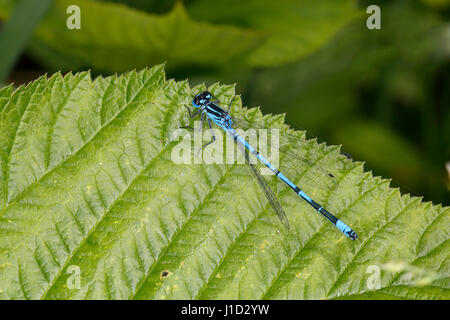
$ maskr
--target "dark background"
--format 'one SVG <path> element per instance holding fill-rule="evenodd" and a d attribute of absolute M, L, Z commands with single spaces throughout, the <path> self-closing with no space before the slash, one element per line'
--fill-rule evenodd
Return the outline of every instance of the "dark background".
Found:
<path fill-rule="evenodd" d="M 93 76 L 124 72 L 167 61 L 167 77 L 179 80 L 189 79 L 191 86 L 203 82 L 237 83 L 237 89 L 247 106 L 261 106 L 263 113 L 286 113 L 286 122 L 298 129 L 306 129 L 309 135 L 331 144 L 339 144 L 357 160 L 365 161 L 367 170 L 373 170 L 374 174 L 393 179 L 392 185 L 401 187 L 403 192 L 421 196 L 436 203 L 450 204 L 450 45 L 449 0 L 394 1 L 284 0 L 215 0 L 166 1 L 122 0 L 98 1 L 0 0 L 0 17 L 3 26 L 0 38 L 0 73 L 3 83 L 18 85 L 28 82 L 45 73 L 91 70 Z M 68 30 L 65 26 L 68 15 L 65 10 L 69 4 L 78 4 L 81 9 L 81 30 Z M 381 9 L 381 30 L 369 30 L 366 26 L 366 7 L 376 3 Z"/>

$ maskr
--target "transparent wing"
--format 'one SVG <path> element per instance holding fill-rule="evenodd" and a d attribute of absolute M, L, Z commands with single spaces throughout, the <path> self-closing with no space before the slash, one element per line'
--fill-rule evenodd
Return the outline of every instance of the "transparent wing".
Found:
<path fill-rule="evenodd" d="M 238 147 L 243 151 L 245 155 L 246 163 L 248 164 L 265 195 L 267 199 L 277 215 L 280 220 L 288 231 L 290 227 L 289 222 L 285 213 L 277 199 L 272 189 L 266 182 L 260 173 L 259 169 L 253 164 L 249 160 L 249 154 L 248 150 L 244 148 L 241 144 L 238 143 Z"/>
<path fill-rule="evenodd" d="M 312 151 L 312 146 L 317 142 L 292 134 L 288 134 L 283 132 L 279 132 L 279 153 L 280 157 L 279 170 L 285 174 L 290 179 L 299 178 L 306 184 L 311 187 L 327 190 L 336 186 L 337 182 L 336 176 L 344 169 L 343 163 L 337 165 L 324 167 L 322 164 L 323 158 L 323 153 L 319 155 Z M 271 130 L 262 124 L 232 117 L 234 128 L 243 130 L 254 129 L 256 130 L 265 129 L 267 134 L 267 143 L 271 144 Z M 304 185 L 299 187 L 305 187 Z"/>

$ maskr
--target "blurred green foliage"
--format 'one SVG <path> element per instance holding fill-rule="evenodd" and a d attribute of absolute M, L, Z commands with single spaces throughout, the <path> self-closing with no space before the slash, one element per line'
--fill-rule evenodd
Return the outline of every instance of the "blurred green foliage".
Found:
<path fill-rule="evenodd" d="M 213 82 L 237 83 L 244 102 L 251 106 L 260 105 L 265 113 L 286 113 L 287 122 L 295 127 L 307 129 L 310 134 L 330 143 L 339 144 L 356 159 L 365 161 L 375 174 L 393 178 L 393 184 L 401 187 L 402 191 L 424 196 L 426 200 L 450 204 L 450 185 L 445 165 L 450 159 L 450 27 L 449 18 L 450 0 L 394 1 L 302 0 L 226 0 L 146 1 L 142 0 L 76 1 L 81 9 L 81 30 L 68 30 L 65 26 L 67 6 L 73 1 L 55 0 L 47 15 L 37 27 L 29 43 L 26 57 L 34 62 L 39 73 L 90 69 L 95 73 L 105 75 L 144 67 L 167 61 L 168 76 L 180 80 L 188 77 L 192 83 Z M 366 7 L 375 3 L 381 7 L 381 30 L 367 30 L 366 25 Z M 17 3 L 13 0 L 0 0 L 0 19 L 7 20 Z M 16 71 L 24 68 L 18 63 Z"/>
<path fill-rule="evenodd" d="M 42 1 L 38 0 L 24 0 L 26 1 L 21 1 L 15 9 L 14 13 L 5 25 L 0 38 L 0 50 L 1 54 L 0 65 L 0 81 L 3 81 L 10 71 L 16 61 L 16 60 L 26 45 L 32 33 L 44 14 L 47 10 L 52 0 L 46 0 Z"/>

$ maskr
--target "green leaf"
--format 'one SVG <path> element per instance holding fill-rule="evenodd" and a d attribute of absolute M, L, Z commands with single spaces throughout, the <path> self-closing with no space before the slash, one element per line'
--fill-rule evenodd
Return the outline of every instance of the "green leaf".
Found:
<path fill-rule="evenodd" d="M 361 14 L 352 0 L 328 0 L 324 1 L 302 0 L 283 0 L 275 2 L 266 0 L 236 1 L 196 1 L 188 6 L 189 17 L 179 2 L 170 13 L 161 15 L 151 14 L 114 3 L 82 0 L 76 2 L 81 7 L 82 30 L 69 30 L 65 27 L 67 18 L 66 9 L 74 1 L 66 0 L 56 0 L 48 16 L 39 27 L 30 45 L 30 52 L 52 70 L 77 70 L 88 67 L 101 71 L 118 72 L 168 61 L 170 69 L 202 66 L 224 68 L 237 63 L 241 66 L 274 66 L 294 61 L 309 54 L 323 45 L 343 26 Z M 0 0 L 0 17 L 6 18 L 14 0 Z M 151 3 L 147 3 L 149 9 L 155 6 Z M 161 5 L 162 10 L 169 4 Z"/>
<path fill-rule="evenodd" d="M 192 21 L 181 4 L 177 4 L 170 13 L 162 15 L 147 14 L 122 5 L 84 0 L 77 1 L 81 14 L 81 30 L 69 30 L 66 26 L 66 20 L 69 16 L 66 12 L 67 7 L 74 2 L 69 0 L 55 0 L 47 16 L 38 27 L 30 46 L 31 53 L 53 70 L 65 69 L 70 70 L 77 70 L 84 67 L 91 67 L 98 71 L 119 72 L 135 68 L 140 68 L 168 61 L 171 68 L 201 65 L 211 67 L 223 66 L 232 62 L 237 63 L 239 59 L 264 40 L 263 35 L 248 29 L 226 26 L 218 26 Z M 6 17 L 12 0 L 2 0 L 0 4 L 0 17 Z"/>
<path fill-rule="evenodd" d="M 338 148 L 312 142 L 307 144 L 308 152 L 317 156 L 321 165 L 330 166 L 344 162 L 343 172 L 337 176 L 338 184 L 325 192 L 317 191 L 310 194 L 359 232 L 359 240 L 351 241 L 291 192 L 272 179 L 271 183 L 291 223 L 291 231 L 285 231 L 247 168 L 241 165 L 180 165 L 172 162 L 171 154 L 180 142 L 170 136 L 174 130 L 187 123 L 185 104 L 204 87 L 189 88 L 188 83 L 165 80 L 163 66 L 92 80 L 89 73 L 46 76 L 13 91 L 11 86 L 0 90 L 0 299 L 163 299 L 186 298 L 190 299 L 255 298 L 277 299 L 388 298 L 449 299 L 449 226 L 450 209 L 422 202 L 389 187 L 389 182 L 363 171 L 362 164 L 343 159 Z M 281 117 L 262 116 L 258 109 L 243 109 L 236 100 L 231 111 L 237 116 L 260 120 L 286 131 Z M 231 101 L 235 87 L 214 85 L 208 88 L 224 102 Z M 379 287 L 368 287 L 371 267 L 379 268 Z M 302 186 L 302 172 L 291 178 Z"/>
<path fill-rule="evenodd" d="M 249 0 L 245 1 L 233 0 L 216 0 L 213 5 L 209 0 L 198 0 L 188 7 L 189 12 L 193 16 L 210 22 L 232 24 L 260 31 L 268 35 L 268 40 L 251 53 L 248 59 L 249 64 L 253 66 L 274 66 L 298 60 L 309 54 L 323 45 L 342 27 L 361 14 L 353 0 L 327 0 L 323 1 L 307 0 L 281 0 L 277 1 L 265 0 Z"/>
<path fill-rule="evenodd" d="M 264 111 L 281 110 L 287 113 L 290 123 L 308 128 L 329 128 L 330 123 L 345 122 L 360 104 L 368 104 L 364 101 L 358 104 L 361 89 L 378 85 L 377 81 L 383 83 L 388 94 L 401 101 L 417 103 L 424 100 L 423 93 L 424 89 L 418 83 L 425 75 L 419 73 L 420 64 L 426 64 L 429 68 L 448 55 L 441 45 L 448 42 L 446 36 L 447 25 L 434 15 L 421 11 L 408 2 L 394 2 L 381 8 L 385 17 L 381 32 L 369 32 L 365 27 L 365 17 L 356 20 L 338 32 L 336 36 L 313 55 L 287 66 L 262 70 L 253 80 L 249 99 L 251 104 L 263 104 Z M 418 21 L 409 28 L 403 28 L 411 21 Z M 422 39 L 418 44 L 413 39 Z M 401 79 L 394 79 L 400 75 Z"/>
<path fill-rule="evenodd" d="M 110 2 L 121 3 L 133 8 L 144 11 L 154 13 L 164 13 L 170 11 L 175 4 L 179 0 L 167 0 L 163 1 L 157 0 L 95 0 L 97 1 Z M 185 0 L 183 3 L 187 2 Z"/>
<path fill-rule="evenodd" d="M 425 167 L 421 159 L 420 153 L 409 142 L 394 131 L 382 125 L 369 121 L 353 120 L 348 125 L 344 125 L 334 131 L 337 140 L 342 142 L 350 153 L 357 158 L 364 159 L 368 162 L 370 166 L 378 168 L 390 176 L 396 175 L 397 178 L 403 182 L 408 182 L 413 185 L 416 179 L 423 181 L 426 177 L 423 171 Z"/>

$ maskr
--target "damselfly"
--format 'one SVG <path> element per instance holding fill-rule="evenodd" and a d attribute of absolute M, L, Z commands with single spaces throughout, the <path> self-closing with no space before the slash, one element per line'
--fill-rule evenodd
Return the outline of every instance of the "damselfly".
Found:
<path fill-rule="evenodd" d="M 205 119 L 212 133 L 212 140 L 201 147 L 204 148 L 215 141 L 215 136 L 212 127 L 212 121 L 230 135 L 244 153 L 246 160 L 250 165 L 251 169 L 269 202 L 279 218 L 286 228 L 289 229 L 289 223 L 287 218 L 273 191 L 261 175 L 258 168 L 249 162 L 249 153 L 253 154 L 260 162 L 266 166 L 282 181 L 286 184 L 299 196 L 312 206 L 318 212 L 333 224 L 346 235 L 353 240 L 357 239 L 357 234 L 348 226 L 325 209 L 311 198 L 302 190 L 267 160 L 234 129 L 252 125 L 247 123 L 244 126 L 244 121 L 231 117 L 229 113 L 219 106 L 219 100 L 207 91 L 203 91 L 195 96 L 192 101 L 192 104 L 197 110 L 194 114 L 188 109 L 190 117 L 193 118 L 201 113 L 200 131 Z"/>

